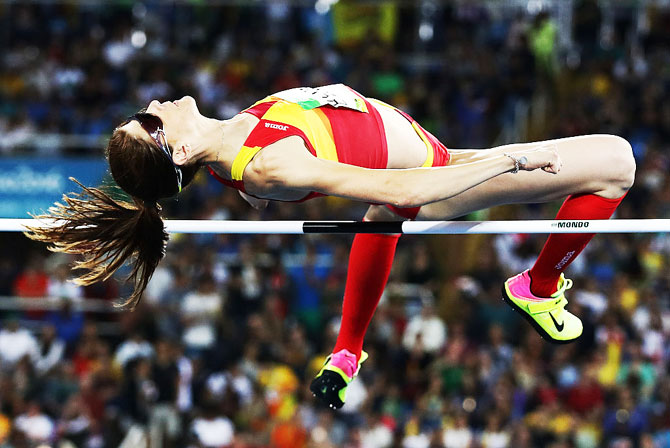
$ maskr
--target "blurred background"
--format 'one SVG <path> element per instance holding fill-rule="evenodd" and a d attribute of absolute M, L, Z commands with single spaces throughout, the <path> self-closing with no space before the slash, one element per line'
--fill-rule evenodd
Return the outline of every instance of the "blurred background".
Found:
<path fill-rule="evenodd" d="M 337 330 L 351 236 L 297 236 L 173 235 L 167 253 L 136 312 L 119 312 L 112 303 L 129 292 L 121 272 L 117 280 L 82 288 L 69 283 L 71 258 L 51 253 L 16 233 L 0 235 L 0 448 L 311 447 L 383 448 L 548 447 L 670 447 L 670 238 L 666 235 L 600 235 L 569 269 L 571 309 L 583 319 L 586 331 L 578 342 L 563 347 L 547 344 L 499 299 L 502 280 L 531 266 L 545 238 L 541 235 L 402 237 L 387 290 L 364 344 L 370 355 L 341 412 L 328 411 L 313 401 L 307 386 L 332 348 Z M 0 217 L 26 217 L 26 212 L 43 210 L 75 185 L 66 179 L 73 175 L 89 186 L 109 181 L 102 149 L 115 124 L 153 99 L 166 100 L 193 95 L 205 115 L 226 119 L 269 93 L 297 86 L 344 82 L 363 93 L 401 107 L 452 148 L 478 147 L 599 132 L 622 135 L 632 143 L 638 166 L 636 184 L 616 213 L 618 218 L 670 218 L 670 0 L 401 0 L 397 1 L 295 0 L 258 1 L 0 0 Z M 197 219 L 361 219 L 365 206 L 331 198 L 271 207 L 260 213 L 203 173 L 178 199 L 163 203 L 167 217 Z M 463 219 L 528 219 L 553 217 L 560 203 L 490 209 Z"/>

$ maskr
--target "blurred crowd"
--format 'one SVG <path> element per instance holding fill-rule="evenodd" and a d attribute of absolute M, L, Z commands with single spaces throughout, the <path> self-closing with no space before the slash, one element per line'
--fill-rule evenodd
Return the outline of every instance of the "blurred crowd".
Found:
<path fill-rule="evenodd" d="M 585 331 L 578 343 L 550 346 L 499 299 L 502 280 L 530 266 L 543 244 L 542 236 L 402 237 L 387 290 L 365 341 L 369 356 L 341 411 L 326 410 L 312 399 L 307 387 L 332 348 L 338 330 L 350 236 L 291 236 L 173 235 L 166 255 L 135 312 L 83 313 L 77 307 L 91 298 L 111 301 L 128 294 L 127 284 L 112 281 L 84 288 L 69 283 L 71 261 L 14 235 L 0 235 L 0 296 L 60 298 L 58 310 L 0 311 L 0 447 L 145 447 L 256 448 L 345 447 L 349 448 L 670 447 L 670 239 L 664 234 L 599 235 L 566 273 L 576 282 L 569 294 L 571 311 L 583 318 Z M 524 10 L 490 9 L 479 2 L 454 2 L 419 8 L 411 3 L 360 4 L 344 0 L 294 8 L 280 1 L 247 6 L 181 2 L 0 3 L 0 133 L 0 154 L 7 155 L 100 155 L 99 141 L 124 117 L 149 102 L 193 94 L 205 115 L 227 118 L 271 92 L 292 87 L 340 82 L 405 109 L 451 147 L 491 146 L 511 128 L 526 130 L 525 138 L 547 138 L 599 132 L 620 134 L 632 142 L 638 166 L 636 183 L 616 214 L 620 218 L 670 218 L 670 75 L 670 10 L 655 7 L 601 10 L 596 1 L 576 0 L 570 28 L 564 29 L 555 10 L 531 14 Z M 330 198 L 256 211 L 246 206 L 236 194 L 203 175 L 178 199 L 163 204 L 168 216 L 201 219 L 359 219 L 366 207 Z M 559 203 L 493 210 L 511 219 L 551 218 Z M 58 136 L 70 134 L 91 138 L 64 145 Z M 566 46 L 560 33 L 571 33 L 573 42 Z"/>

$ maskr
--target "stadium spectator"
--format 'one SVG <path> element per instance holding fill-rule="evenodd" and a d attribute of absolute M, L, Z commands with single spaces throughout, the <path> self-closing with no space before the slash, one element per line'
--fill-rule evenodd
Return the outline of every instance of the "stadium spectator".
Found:
<path fill-rule="evenodd" d="M 114 361 L 124 369 L 127 363 L 137 358 L 151 358 L 154 354 L 154 349 L 150 342 L 147 341 L 139 331 L 135 331 L 122 343 L 118 347 L 114 356 Z"/>
<path fill-rule="evenodd" d="M 422 306 L 420 314 L 410 319 L 404 332 L 403 339 L 403 345 L 409 351 L 416 351 L 433 355 L 442 348 L 446 340 L 446 327 L 442 319 L 436 314 L 434 305 L 431 299 L 425 299 Z"/>
<path fill-rule="evenodd" d="M 42 332 L 38 341 L 38 354 L 35 360 L 35 367 L 39 374 L 43 375 L 47 373 L 59 363 L 62 361 L 65 353 L 65 342 L 58 338 L 55 326 L 47 325 L 42 328 Z"/>
<path fill-rule="evenodd" d="M 0 332 L 0 364 L 3 369 L 10 369 L 20 361 L 26 357 L 32 361 L 36 359 L 39 353 L 38 342 L 31 332 L 24 328 L 21 328 L 17 320 L 13 319 L 5 322 L 4 327 Z"/>
<path fill-rule="evenodd" d="M 72 304 L 69 300 L 63 300 L 60 305 L 59 309 L 52 312 L 47 315 L 46 321 L 55 328 L 57 337 L 65 342 L 70 348 L 77 343 L 84 328 L 84 316 L 82 312 L 74 310 Z"/>
<path fill-rule="evenodd" d="M 179 371 L 173 356 L 173 352 L 170 346 L 170 341 L 163 340 L 156 342 L 156 355 L 152 365 L 151 375 L 156 388 L 156 396 L 151 407 L 149 418 L 150 445 L 157 448 L 173 446 L 179 434 L 181 427 L 181 423 L 177 409 L 177 399 L 179 376 Z"/>
<path fill-rule="evenodd" d="M 187 349 L 194 353 L 204 351 L 213 347 L 216 341 L 216 326 L 220 319 L 224 304 L 223 299 L 217 289 L 213 277 L 209 274 L 204 274 L 199 280 L 196 289 L 186 294 L 181 302 L 180 308 L 181 314 L 181 323 L 183 327 L 183 342 Z"/>
<path fill-rule="evenodd" d="M 202 411 L 201 415 L 195 418 L 191 426 L 191 430 L 198 448 L 218 448 L 220 447 L 227 448 L 232 446 L 235 439 L 235 434 L 234 427 L 231 421 L 217 411 L 216 403 L 206 402 L 202 406 Z M 285 446 L 301 446 L 298 440 L 293 439 L 295 444 Z"/>
<path fill-rule="evenodd" d="M 16 417 L 14 423 L 18 431 L 24 433 L 29 443 L 36 444 L 49 441 L 54 430 L 54 422 L 49 416 L 43 413 L 39 405 L 35 401 L 27 404 L 26 411 Z"/>
<path fill-rule="evenodd" d="M 56 266 L 53 272 L 48 279 L 46 294 L 49 297 L 67 299 L 70 301 L 77 301 L 81 299 L 83 295 L 83 288 L 80 286 L 68 281 L 71 271 L 69 265 L 64 263 Z"/>

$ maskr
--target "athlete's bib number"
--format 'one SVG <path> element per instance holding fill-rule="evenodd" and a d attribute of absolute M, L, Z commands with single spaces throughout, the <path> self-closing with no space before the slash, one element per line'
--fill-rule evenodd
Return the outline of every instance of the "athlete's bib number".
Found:
<path fill-rule="evenodd" d="M 286 90 L 272 95 L 274 96 L 293 103 L 299 104 L 303 109 L 308 110 L 327 105 L 334 107 L 342 107 L 368 113 L 364 100 L 350 89 L 342 84 L 336 84 L 316 88 L 308 87 L 303 87 Z"/>

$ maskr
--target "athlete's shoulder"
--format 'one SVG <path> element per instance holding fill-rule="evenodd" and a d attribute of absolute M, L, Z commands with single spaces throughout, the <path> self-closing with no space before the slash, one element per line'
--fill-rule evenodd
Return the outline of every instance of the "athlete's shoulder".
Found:
<path fill-rule="evenodd" d="M 244 179 L 248 189 L 250 185 L 252 189 L 258 196 L 270 198 L 273 190 L 282 188 L 290 184 L 291 178 L 297 176 L 300 172 L 311 169 L 311 161 L 317 159 L 309 152 L 300 136 L 288 136 L 266 146 L 257 153 L 244 169 Z"/>

